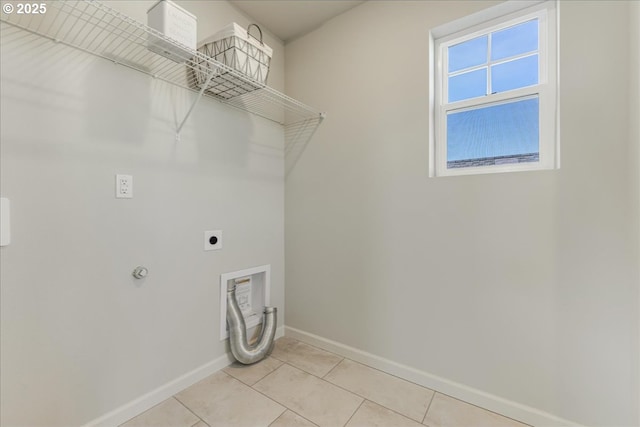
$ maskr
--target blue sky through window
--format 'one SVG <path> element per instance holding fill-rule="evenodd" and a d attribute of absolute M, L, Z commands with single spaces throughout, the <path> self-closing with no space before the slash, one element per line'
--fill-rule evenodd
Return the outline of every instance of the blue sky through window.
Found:
<path fill-rule="evenodd" d="M 539 106 L 538 97 L 517 100 L 512 102 L 456 112 L 452 112 L 447 115 L 447 162 L 462 160 L 487 158 L 535 153 L 539 153 Z"/>
<path fill-rule="evenodd" d="M 538 55 L 532 55 L 492 66 L 491 77 L 491 86 L 494 93 L 504 92 L 510 90 L 537 84 L 538 82 Z"/>
<path fill-rule="evenodd" d="M 537 84 L 538 80 L 538 20 L 534 19 L 490 34 L 483 35 L 449 47 L 448 52 L 448 102 L 454 102 L 506 91 Z M 518 58 L 513 60 L 507 60 L 513 57 Z M 484 75 L 485 81 L 480 81 Z M 490 73 L 486 70 L 490 66 Z"/>
<path fill-rule="evenodd" d="M 484 35 L 450 47 L 449 50 L 449 55 L 448 72 L 450 73 L 475 66 L 483 64 L 487 62 L 488 35 Z"/>
<path fill-rule="evenodd" d="M 476 70 L 460 74 L 450 77 L 449 82 L 449 102 L 453 102 L 486 95 L 487 87 L 487 68 L 485 67 Z"/>
<path fill-rule="evenodd" d="M 498 60 L 538 50 L 538 20 L 536 19 L 492 33 L 491 60 Z"/>
<path fill-rule="evenodd" d="M 447 99 L 449 103 L 487 96 L 539 84 L 538 20 L 534 19 L 448 47 L 448 86 Z M 481 99 L 474 107 L 448 112 L 446 118 L 447 141 L 447 167 L 460 167 L 461 162 L 479 159 L 500 159 L 526 156 L 529 161 L 538 161 L 539 149 L 539 101 L 537 95 L 501 103 L 483 104 Z"/>

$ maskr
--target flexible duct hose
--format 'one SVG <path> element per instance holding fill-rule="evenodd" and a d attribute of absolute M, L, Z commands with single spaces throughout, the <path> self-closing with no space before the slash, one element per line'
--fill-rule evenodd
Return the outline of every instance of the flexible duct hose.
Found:
<path fill-rule="evenodd" d="M 266 355 L 270 353 L 273 347 L 277 320 L 277 307 L 265 307 L 263 317 L 262 328 L 259 339 L 256 344 L 252 346 L 248 344 L 246 326 L 243 316 L 237 302 L 235 294 L 236 285 L 228 285 L 227 294 L 227 321 L 229 328 L 229 340 L 231 352 L 236 360 L 243 364 L 251 364 L 262 360 Z"/>

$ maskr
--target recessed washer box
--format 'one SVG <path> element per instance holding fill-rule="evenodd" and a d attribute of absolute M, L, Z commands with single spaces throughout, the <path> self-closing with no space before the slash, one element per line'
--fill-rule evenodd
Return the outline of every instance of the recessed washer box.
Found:
<path fill-rule="evenodd" d="M 184 62 L 192 57 L 195 50 L 197 46 L 197 20 L 196 16 L 169 0 L 161 0 L 154 4 L 147 12 L 147 20 L 148 26 L 156 30 L 177 43 L 182 46 L 179 46 L 153 34 L 149 34 L 148 39 L 148 49 L 179 63 Z"/>
<path fill-rule="evenodd" d="M 228 328 L 226 319 L 227 309 L 227 287 L 231 284 L 236 284 L 236 297 L 244 318 L 248 332 L 246 336 L 251 337 L 255 331 L 248 331 L 262 323 L 264 307 L 270 305 L 270 264 L 261 266 L 224 274 L 220 275 L 220 306 L 221 310 L 220 325 L 220 342 L 228 338 Z"/>

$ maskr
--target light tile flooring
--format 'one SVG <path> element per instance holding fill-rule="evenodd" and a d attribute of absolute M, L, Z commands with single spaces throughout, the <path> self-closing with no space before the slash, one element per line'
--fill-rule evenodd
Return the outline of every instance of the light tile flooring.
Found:
<path fill-rule="evenodd" d="M 525 427 L 524 424 L 390 375 L 350 360 L 287 337 L 277 340 L 271 356 L 256 364 L 249 366 L 234 364 L 206 378 L 122 425 L 122 427 L 243 427 L 247 426 L 292 427 L 322 426 L 331 427 L 473 427 Z"/>

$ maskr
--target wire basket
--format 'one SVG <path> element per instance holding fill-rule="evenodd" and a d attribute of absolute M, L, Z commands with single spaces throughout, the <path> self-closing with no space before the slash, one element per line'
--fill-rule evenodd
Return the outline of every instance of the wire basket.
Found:
<path fill-rule="evenodd" d="M 191 80 L 195 89 L 201 89 L 213 71 L 214 75 L 207 85 L 206 92 L 225 99 L 229 99 L 264 87 L 267 81 L 272 53 L 272 49 L 267 45 L 263 43 L 262 30 L 255 24 L 250 24 L 246 31 L 236 23 L 232 23 L 202 43 L 198 50 L 202 54 L 215 60 L 238 72 L 242 76 L 220 69 L 213 69 L 211 63 L 197 57 L 193 59 L 193 67 L 189 70 L 193 75 Z M 250 34 L 251 27 L 256 27 L 260 35 L 259 39 Z"/>

